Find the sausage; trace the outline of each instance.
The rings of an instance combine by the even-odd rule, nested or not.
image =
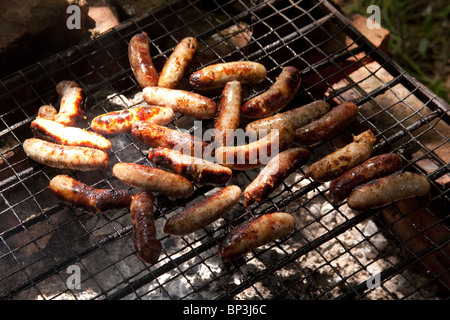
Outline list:
[[[68,169],[82,171],[89,171],[106,168],[108,164],[109,158],[107,153],[101,150],[87,147],[69,146],[60,145],[36,138],[29,138],[24,141],[23,148],[28,157],[41,164],[51,167],[61,169]]]
[[[151,192],[143,191],[139,191],[133,198],[130,207],[130,214],[133,231],[133,242],[135,251],[139,258],[146,263],[153,264],[158,261],[163,246],[156,236],[156,229],[154,219],[153,207],[154,201],[154,196]]]
[[[178,151],[166,148],[150,148],[149,150],[148,157],[154,164],[165,169],[169,170],[174,173],[182,176],[196,183],[204,185],[223,185],[231,179],[232,175],[232,170],[213,162],[199,158],[193,157],[189,155],[185,155]]]
[[[224,188],[202,201],[177,213],[168,219],[163,229],[165,233],[180,236],[194,232],[203,228],[217,220],[232,209],[239,201],[242,194],[241,189],[235,185],[231,185]]]
[[[95,215],[104,213],[110,210],[113,210],[121,208],[127,208],[130,206],[132,198],[132,193],[128,190],[104,189],[98,189],[76,180],[66,175],[56,175],[50,182],[49,187],[51,191],[58,199],[67,204],[76,208],[82,208]]]
[[[272,115],[284,108],[295,96],[299,89],[301,82],[301,74],[299,70],[291,65],[282,69],[274,84],[266,91],[259,95],[249,100],[242,105],[242,115],[251,119],[258,119]]]
[[[148,36],[146,32],[142,32],[141,34],[137,34],[132,37],[129,43],[128,48],[128,56],[131,69],[137,82],[141,88],[148,86],[153,86],[157,85],[158,80],[158,76],[156,68],[154,66],[150,52],[149,41]]]
[[[367,130],[359,135],[353,137],[353,142],[348,144],[342,148],[341,148],[317,161],[311,165],[305,175],[305,177],[311,178],[318,182],[325,182],[330,181],[338,177],[345,172],[350,169],[368,159],[373,151],[373,147],[376,141],[376,139],[371,130]]]
[[[376,179],[369,183],[358,187],[353,191],[352,191],[347,200],[347,205],[352,209],[360,211],[376,208],[401,200],[417,196],[424,196],[430,191],[430,184],[427,178],[423,174],[408,172],[404,172],[402,173],[396,173],[391,175]]]
[[[139,141],[154,148],[161,147],[172,149],[179,151],[185,154],[202,158],[204,150],[208,144],[201,139],[193,135],[173,129],[143,121],[138,121],[132,125],[132,135]]]
[[[268,133],[271,129],[280,128],[289,124],[291,125],[294,130],[306,125],[319,118],[329,111],[330,107],[328,103],[322,100],[317,100],[303,106],[281,113],[276,114],[262,119],[256,120],[247,124],[245,131],[255,137],[260,137],[260,131],[265,129],[264,133]]]
[[[42,118],[50,120],[54,120],[57,113],[58,113],[57,109],[50,105],[44,105],[39,108],[37,117],[40,118]]]
[[[154,105],[158,105],[171,108],[176,112],[188,115],[200,120],[211,119],[215,116],[217,109],[217,105],[214,100],[196,93],[184,90],[164,88],[162,87],[151,86],[143,88],[143,99],[149,104]]]
[[[173,121],[175,117],[173,110],[171,108],[152,106],[143,106],[139,107],[136,107],[119,111],[114,111],[95,117],[91,123],[91,128],[97,132],[106,135],[113,135],[122,133],[131,132],[132,124],[138,121],[144,121],[160,125],[166,125]]]
[[[128,163],[116,163],[113,168],[113,175],[122,182],[132,187],[161,193],[176,198],[185,198],[190,196],[193,194],[194,190],[192,183],[182,176],[159,169],[140,164]]]
[[[234,139],[234,132],[239,126],[240,122],[242,91],[242,87],[239,81],[229,81],[225,86],[222,92],[222,97],[218,109],[218,114],[215,120],[214,127],[214,141],[217,146],[226,145],[230,145]]]
[[[311,146],[329,139],[333,137],[342,131],[351,123],[355,120],[358,113],[358,109],[357,105],[351,102],[345,102],[335,107],[318,119],[302,127],[295,130],[295,142],[301,146]]]
[[[186,37],[179,42],[169,57],[164,65],[162,70],[159,76],[158,83],[158,87],[163,87],[172,89],[177,87],[181,81],[187,69],[191,63],[193,59],[197,49],[198,45],[197,39],[193,37]]]
[[[51,142],[62,145],[73,146],[79,146],[99,149],[106,151],[110,149],[111,145],[110,141],[101,135],[97,133],[89,131],[76,127],[69,127],[52,120],[47,120],[47,119],[39,117],[32,121],[30,127],[35,137]]]
[[[86,94],[84,90],[74,81],[63,80],[57,84],[56,90],[61,97],[60,105],[58,113],[55,115],[53,120],[67,126],[75,126],[79,123],[77,122],[84,117],[84,113]]]
[[[295,220],[291,214],[280,212],[275,212],[273,213],[265,214],[257,218],[243,223],[238,226],[229,233],[222,242],[219,247],[219,254],[224,262],[232,260],[254,249],[277,239],[283,238],[287,236],[294,230],[295,224]]]
[[[402,158],[396,154],[390,153],[373,157],[347,171],[330,184],[329,193],[333,202],[343,201],[357,186],[367,183],[372,180],[392,174],[402,168]]]
[[[214,64],[205,67],[191,74],[189,78],[190,85],[196,90],[214,89],[223,87],[226,83],[235,80],[243,84],[261,83],[266,77],[267,73],[265,66],[259,63],[250,61],[236,61],[234,62],[230,62]]]
[[[235,170],[248,170],[259,167],[269,162],[270,158],[286,149],[293,143],[294,133],[291,127],[288,126],[284,128],[272,130],[269,134],[260,139],[244,145],[236,146],[230,146],[220,147],[215,150],[215,158],[218,163]]]
[[[243,207],[247,207],[256,202],[261,203],[266,200],[269,195],[290,175],[306,163],[307,163],[310,157],[310,152],[304,148],[299,147],[297,148],[291,148],[280,153],[271,159],[268,164],[264,167],[255,179],[245,188],[244,193],[245,202]]]

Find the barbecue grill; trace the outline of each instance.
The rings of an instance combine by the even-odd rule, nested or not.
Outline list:
[[[288,1],[211,1],[170,1],[123,23],[107,32],[0,80],[0,269],[0,296],[4,299],[237,299],[445,299],[449,297],[450,253],[448,166],[444,153],[450,138],[445,128],[450,124],[448,105],[408,74],[352,26],[339,10],[330,3],[322,0]],[[162,233],[162,226],[171,215],[217,191],[217,187],[196,185],[194,194],[188,199],[175,200],[159,194],[155,201],[155,223],[163,248],[159,261],[153,265],[143,263],[134,252],[129,210],[122,209],[96,216],[62,204],[49,191],[49,182],[55,175],[64,173],[96,188],[130,188],[113,177],[111,169],[116,162],[132,162],[154,166],[147,158],[148,148],[126,133],[111,137],[112,146],[108,168],[87,173],[55,169],[41,165],[27,158],[22,148],[23,140],[32,137],[30,125],[41,105],[48,104],[59,105],[55,85],[62,80],[74,80],[81,84],[87,94],[84,128],[89,129],[90,120],[103,113],[140,105],[144,101],[129,66],[127,48],[131,36],[144,31],[148,33],[154,65],[159,71],[175,46],[185,36],[195,36],[199,41],[199,48],[191,72],[213,63],[250,59],[264,64],[268,70],[267,79],[260,84],[244,86],[243,96],[247,99],[264,91],[274,82],[282,67],[293,65],[302,71],[302,85],[296,97],[285,110],[322,98],[333,105],[345,100],[353,100],[360,108],[356,123],[334,138],[310,149],[312,156],[310,162],[290,177],[263,203],[244,211],[243,200],[220,220],[195,233],[179,238]],[[327,198],[328,183],[321,184],[302,177],[310,163],[351,141],[351,136],[370,128],[379,140],[373,155],[392,151],[402,156],[407,170],[423,173],[431,182],[431,192],[426,196],[363,212],[350,211],[345,202],[333,204]],[[258,248],[230,262],[223,263],[218,255],[218,245],[227,233],[245,219],[274,211],[290,212],[296,219],[295,231],[289,236]],[[244,188],[256,177],[258,170],[235,172],[230,183]],[[191,117],[179,114],[168,127],[193,131],[198,129]],[[202,123],[202,131],[212,127],[213,119]],[[395,98],[395,102],[384,103],[379,99],[388,96]],[[371,78],[379,82],[375,88],[367,89]],[[80,282],[73,282],[74,270],[79,270]],[[180,88],[191,90],[186,78]],[[211,97],[218,100],[221,93],[212,93]],[[354,76],[357,70],[363,75],[357,80]]]

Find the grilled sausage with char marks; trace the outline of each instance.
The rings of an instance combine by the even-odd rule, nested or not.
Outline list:
[[[102,189],[94,188],[67,175],[56,175],[50,182],[49,186],[51,191],[58,199],[67,204],[76,208],[82,208],[95,215],[104,213],[110,210],[129,207],[132,200],[132,193],[128,190]]]
[[[60,105],[58,113],[55,115],[53,120],[67,126],[77,126],[79,120],[84,119],[84,114],[86,94],[84,90],[79,86],[79,84],[73,81],[63,80],[57,84],[56,90],[61,97]]]
[[[200,202],[177,213],[168,220],[165,225],[163,231],[169,234],[181,236],[194,232],[203,228],[217,220],[232,209],[239,201],[242,194],[241,190],[238,186],[232,185],[224,188]]]
[[[110,149],[111,145],[110,141],[101,135],[97,133],[89,131],[76,127],[69,127],[52,120],[43,119],[38,117],[31,123],[30,127],[35,137],[57,144],[71,146],[79,146],[99,149],[106,151]]]
[[[330,110],[329,104],[322,100],[318,100],[297,108],[265,118],[250,122],[245,129],[250,136],[261,137],[260,132],[264,129],[264,133],[268,133],[272,129],[280,128],[290,124],[294,130],[306,125],[319,118]]]
[[[186,37],[179,42],[169,57],[164,65],[162,70],[159,76],[158,83],[158,87],[162,87],[169,88],[173,89],[177,87],[181,81],[188,67],[191,63],[193,59],[197,49],[198,43],[196,38],[192,37]]]
[[[283,238],[289,235],[294,230],[295,224],[295,220],[291,214],[280,212],[265,214],[255,219],[245,222],[238,226],[230,232],[219,246],[219,254],[224,262],[229,261],[249,252],[254,249],[277,239]]]
[[[162,250],[162,245],[159,239],[156,238],[156,230],[153,210],[154,196],[151,192],[145,191],[139,191],[133,198],[130,207],[130,215],[132,223],[133,233],[133,242],[135,251],[140,259],[146,263],[153,264],[157,262]]]
[[[149,191],[157,192],[176,198],[185,198],[190,196],[194,193],[194,188],[191,182],[182,176],[159,169],[144,165],[131,163],[116,163],[113,168],[113,175],[122,182],[132,187]]]
[[[403,172],[376,179],[364,185],[358,187],[353,191],[352,191],[347,200],[347,205],[352,209],[362,211],[380,207],[403,199],[426,195],[430,189],[430,184],[427,178],[423,174],[408,172]]]
[[[184,90],[166,88],[154,86],[148,86],[143,89],[143,98],[148,104],[168,107],[173,109],[173,111],[188,115],[200,120],[211,119],[215,116],[217,110],[217,106],[214,100],[196,93]]]
[[[148,157],[154,164],[186,178],[196,183],[204,185],[223,185],[231,179],[232,175],[232,170],[213,162],[183,154],[180,152],[167,148],[150,148],[149,150]]]
[[[373,147],[376,141],[376,139],[371,130],[368,130],[353,138],[354,141],[317,161],[310,166],[305,176],[313,179],[318,182],[325,182],[330,181],[338,177],[345,172],[350,169],[368,159],[373,151]]]
[[[241,110],[242,88],[240,82],[236,81],[231,81],[226,84],[222,92],[222,97],[218,109],[218,114],[215,120],[214,127],[214,142],[216,146],[230,145],[234,139],[234,132],[239,127],[240,121]]]
[[[131,132],[132,124],[138,121],[144,121],[164,126],[170,123],[175,117],[173,110],[171,108],[152,106],[143,106],[139,107],[135,107],[119,111],[115,111],[100,115],[94,118],[91,123],[91,128],[97,132],[106,135],[113,135],[122,133]]]
[[[36,138],[29,138],[23,142],[23,148],[28,157],[39,163],[43,164],[50,167],[61,169],[68,169],[82,171],[89,171],[106,168],[109,160],[107,153],[101,150],[87,147],[69,146],[60,145]]]
[[[255,179],[248,185],[244,191],[245,202],[243,206],[247,207],[256,202],[261,203],[266,200],[269,195],[290,175],[306,163],[310,157],[310,152],[304,148],[291,148],[280,153],[271,159],[268,164],[264,167]]]
[[[283,69],[273,85],[268,90],[244,103],[242,107],[242,115],[251,119],[258,119],[272,115],[284,108],[295,96],[301,84],[301,75],[299,70],[291,65]]]
[[[148,36],[146,32],[142,32],[141,34],[137,34],[131,38],[128,47],[128,55],[130,66],[136,80],[142,89],[143,88],[149,86],[153,86],[157,85],[158,80],[158,76],[156,68],[154,66],[150,52],[149,41]]]
[[[371,158],[349,170],[333,181],[330,186],[329,191],[332,201],[336,202],[344,200],[357,186],[367,183],[372,180],[389,175],[401,169],[402,165],[402,158],[396,154],[391,153],[389,154],[384,154],[377,156]]]
[[[137,140],[154,148],[162,147],[176,150],[188,155],[195,156],[202,158],[204,150],[208,144],[201,139],[193,135],[173,129],[143,121],[138,121],[132,125],[132,134]]]
[[[294,132],[290,126],[287,126],[282,128],[273,130],[267,135],[260,139],[244,145],[236,146],[230,146],[220,147],[215,150],[215,158],[218,163],[235,170],[247,170],[259,167],[269,162],[272,157],[286,149],[292,144],[294,137]]]
[[[332,138],[342,131],[351,123],[355,120],[358,113],[358,109],[357,105],[351,102],[345,102],[335,107],[318,119],[302,127],[295,130],[295,142],[301,146],[305,147],[314,145]]]
[[[189,78],[189,81],[192,87],[196,90],[208,90],[223,87],[228,82],[236,80],[243,84],[260,83],[266,78],[267,72],[266,68],[260,63],[249,61],[236,61],[234,62],[219,63],[207,66],[191,74]]]

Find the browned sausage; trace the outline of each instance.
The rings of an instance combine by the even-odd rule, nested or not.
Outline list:
[[[347,171],[331,183],[329,191],[332,201],[338,202],[343,200],[358,186],[367,183],[372,180],[391,174],[401,169],[402,165],[402,158],[396,154],[390,153],[373,157]]]
[[[167,60],[159,76],[158,87],[172,88],[173,89],[177,87],[182,79],[188,67],[191,63],[193,59],[196,52],[198,46],[197,39],[193,37],[186,37],[179,42]]]
[[[345,172],[350,169],[368,159],[373,151],[373,147],[376,141],[376,139],[371,130],[368,130],[353,138],[354,141],[317,161],[311,165],[305,175],[305,176],[313,179],[318,182],[325,182],[330,181],[338,177]]]
[[[259,167],[265,164],[267,164],[272,157],[286,149],[292,144],[294,137],[294,133],[291,127],[287,125],[287,127],[272,130],[269,134],[260,139],[244,145],[220,147],[215,150],[215,158],[218,163],[235,170],[247,170]]]
[[[87,147],[69,146],[60,145],[36,138],[29,138],[23,142],[23,148],[28,157],[39,163],[43,164],[50,167],[61,169],[69,169],[83,171],[88,171],[107,168],[109,158],[107,153],[101,150]]]
[[[203,152],[208,144],[201,139],[193,135],[188,134],[188,133],[143,121],[138,121],[132,125],[132,134],[137,140],[154,148],[161,147],[172,149],[195,157],[203,158]]]
[[[301,74],[299,70],[291,65],[283,69],[273,85],[268,90],[244,103],[242,107],[242,115],[251,119],[258,119],[270,116],[284,108],[295,96],[301,84]]]
[[[235,80],[239,81],[242,84],[258,83],[262,81],[266,78],[267,72],[266,68],[260,63],[249,61],[238,61],[234,62],[219,63],[207,66],[191,74],[189,80],[192,87],[197,90],[201,90],[219,88],[223,87],[228,82]]]
[[[430,191],[430,184],[427,178],[423,174],[408,172],[404,172],[402,173],[397,173],[384,177],[373,180],[373,181],[358,187],[352,191],[347,200],[347,205],[352,209],[362,211],[380,207],[400,200],[418,196],[424,196]]]
[[[99,149],[106,151],[110,149],[111,145],[110,141],[101,135],[97,133],[89,131],[76,127],[69,127],[54,121],[38,117],[31,123],[30,127],[35,137],[58,144],[72,146],[79,146]]]
[[[130,207],[132,196],[130,190],[100,189],[94,188],[72,178],[67,175],[57,175],[51,180],[49,185],[50,189],[55,196],[63,202],[76,208],[82,208],[93,214],[101,214],[111,210]]]
[[[280,212],[273,213],[265,214],[255,219],[245,222],[238,226],[230,232],[219,246],[219,254],[224,262],[226,262],[236,258],[254,249],[277,239],[283,238],[287,236],[294,230],[295,224],[295,220],[291,214]]]
[[[149,148],[148,158],[156,165],[158,166],[185,177],[190,180],[196,183],[206,185],[223,185],[231,179],[232,175],[232,170],[216,163],[199,158],[186,155],[174,150],[166,148]]]
[[[322,100],[317,100],[303,106],[281,113],[276,114],[272,116],[250,122],[245,129],[247,133],[251,134],[251,136],[259,137],[261,136],[260,131],[264,134],[268,133],[272,129],[280,128],[289,124],[293,127],[293,131],[321,117],[330,110],[329,104]]]
[[[247,207],[256,202],[260,203],[266,200],[269,195],[290,175],[306,163],[310,157],[310,152],[304,148],[291,148],[280,153],[271,159],[268,164],[264,167],[255,179],[248,185],[244,191],[245,202],[243,206]]]
[[[192,183],[182,176],[159,169],[144,165],[129,163],[116,163],[113,168],[113,175],[122,182],[132,187],[161,193],[176,198],[185,198],[190,196],[193,194],[194,190]]]
[[[142,32],[141,34],[137,34],[133,36],[129,43],[128,48],[128,54],[130,66],[135,78],[139,85],[143,88],[147,86],[153,86],[157,85],[158,80],[158,76],[156,68],[154,66],[150,52],[149,41],[148,36],[146,32]]]
[[[231,81],[226,84],[222,92],[222,97],[218,109],[218,114],[215,120],[214,127],[214,141],[216,146],[230,145],[234,139],[234,132],[239,127],[240,121],[242,88],[240,82],[236,81]]]
[[[135,251],[140,259],[146,263],[153,264],[158,261],[162,248],[162,244],[156,237],[156,228],[155,226],[153,209],[154,197],[151,192],[141,191],[134,196],[130,206],[130,215],[132,223],[133,233],[133,240]]]
[[[324,141],[333,137],[342,131],[351,123],[355,120],[358,113],[358,107],[353,102],[345,102],[333,108],[327,113],[320,118],[300,128],[295,131],[295,142],[302,146],[310,146]]]
[[[53,120],[67,126],[76,126],[79,120],[83,119],[85,105],[86,93],[76,82],[64,80],[57,84],[56,90],[60,94],[61,98],[59,110],[55,116]]]
[[[238,186],[232,185],[224,188],[200,202],[177,213],[173,216],[169,218],[164,227],[164,232],[174,235],[183,235],[191,233],[205,227],[218,219],[228,212],[239,202],[242,192]]]
[[[184,90],[164,88],[162,87],[150,86],[143,89],[143,98],[148,104],[168,107],[173,109],[173,111],[188,115],[200,120],[211,119],[215,116],[217,109],[217,105],[214,100],[196,93]]]
[[[138,121],[144,121],[160,125],[168,125],[175,117],[173,110],[171,108],[152,106],[143,106],[141,107],[136,107],[119,111],[115,111],[100,115],[94,118],[91,123],[91,128],[96,132],[107,135],[113,135],[121,133],[131,132],[132,124]]]
[[[40,118],[42,118],[50,120],[54,120],[57,113],[58,113],[57,109],[50,105],[44,105],[39,108],[37,117]]]

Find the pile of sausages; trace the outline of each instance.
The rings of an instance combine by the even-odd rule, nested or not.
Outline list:
[[[197,40],[191,36],[181,40],[170,55],[159,75],[152,62],[148,36],[144,32],[133,36],[129,43],[128,52],[131,69],[148,105],[111,112],[98,116],[91,121],[91,132],[77,127],[77,121],[83,117],[85,94],[78,84],[71,81],[62,81],[57,87],[61,100],[59,112],[51,106],[43,106],[30,126],[35,137],[26,140],[23,146],[28,157],[50,167],[85,171],[107,168],[110,145],[107,136],[130,132],[136,139],[149,147],[148,157],[157,167],[133,163],[116,163],[112,169],[113,175],[125,184],[139,190],[135,195],[130,190],[96,189],[66,175],[57,175],[50,182],[50,190],[64,203],[98,214],[117,208],[130,208],[134,246],[139,257],[148,264],[157,262],[162,249],[161,242],[157,239],[153,213],[154,191],[175,198],[187,198],[195,192],[193,184],[221,186],[220,190],[201,201],[176,213],[168,219],[163,229],[164,233],[180,236],[200,230],[222,217],[236,206],[244,195],[244,208],[263,202],[289,176],[308,162],[311,156],[307,148],[334,137],[356,119],[358,108],[354,103],[346,102],[331,109],[328,103],[322,100],[280,113],[294,98],[301,85],[301,72],[293,66],[284,67],[274,83],[264,92],[242,103],[242,85],[250,85],[262,82],[268,76],[265,66],[251,60],[212,64],[190,74],[189,82],[194,91],[177,89],[197,52]],[[427,178],[415,173],[398,173],[402,164],[399,156],[391,154],[370,158],[376,138],[369,129],[355,137],[353,142],[311,165],[304,177],[321,182],[331,181],[330,194],[334,201],[341,201],[348,197],[348,205],[358,211],[383,205],[401,198],[425,194],[429,189]],[[286,237],[294,230],[295,220],[291,214],[279,211],[252,218],[229,231],[219,248],[219,254],[223,261],[229,261],[271,241]],[[212,142],[166,127],[175,117],[175,111],[199,120],[214,119],[214,136]],[[262,167],[258,175],[243,191],[236,185],[226,185],[231,178],[234,170],[248,170]],[[242,118],[251,119],[245,128],[246,135],[254,138],[254,142],[234,146],[234,133],[240,126]],[[218,104],[203,93],[213,89],[222,89],[222,97]],[[269,151],[269,162],[262,161],[261,150]],[[208,151],[212,158],[198,157]]]

